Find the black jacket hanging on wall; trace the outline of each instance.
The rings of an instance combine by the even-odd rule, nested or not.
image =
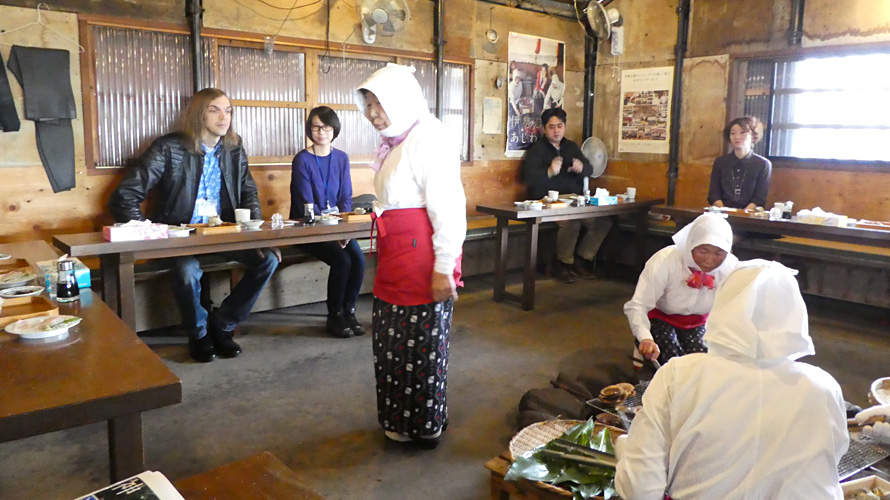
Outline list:
[[[3,68],[3,61],[2,54],[0,54],[0,131],[7,132],[12,132],[20,130],[20,121],[18,117],[5,68]]]
[[[27,47],[14,45],[11,50],[8,67],[24,90],[24,118],[35,121],[38,152],[54,192],[70,190],[75,186],[74,151],[74,144],[71,120],[76,118],[75,104],[70,77],[70,54],[67,50]]]

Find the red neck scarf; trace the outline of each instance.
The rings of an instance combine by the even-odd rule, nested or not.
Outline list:
[[[714,276],[706,273],[702,271],[689,268],[692,274],[686,282],[689,287],[696,288],[700,288],[704,286],[711,290],[716,288]]]

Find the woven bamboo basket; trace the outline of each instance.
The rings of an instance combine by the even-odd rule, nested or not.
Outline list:
[[[523,429],[512,438],[509,444],[508,450],[511,462],[523,454],[546,444],[553,440],[558,438],[569,429],[584,422],[577,420],[550,420],[533,424]],[[568,498],[572,497],[570,490],[537,481],[533,483],[538,487]],[[610,429],[613,444],[619,434],[625,434],[624,430],[595,423],[595,433],[606,427]]]

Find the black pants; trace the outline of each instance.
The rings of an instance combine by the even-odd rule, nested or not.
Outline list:
[[[344,249],[337,241],[308,244],[303,245],[307,252],[330,266],[327,291],[327,306],[329,314],[338,312],[354,307],[361,290],[364,274],[364,255],[356,240],[351,239]]]

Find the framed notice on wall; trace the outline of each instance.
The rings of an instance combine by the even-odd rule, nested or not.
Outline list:
[[[619,133],[618,152],[655,153],[669,153],[669,138],[670,134],[669,123],[673,77],[673,67],[637,69],[622,71],[621,88],[621,102],[619,118]]]

